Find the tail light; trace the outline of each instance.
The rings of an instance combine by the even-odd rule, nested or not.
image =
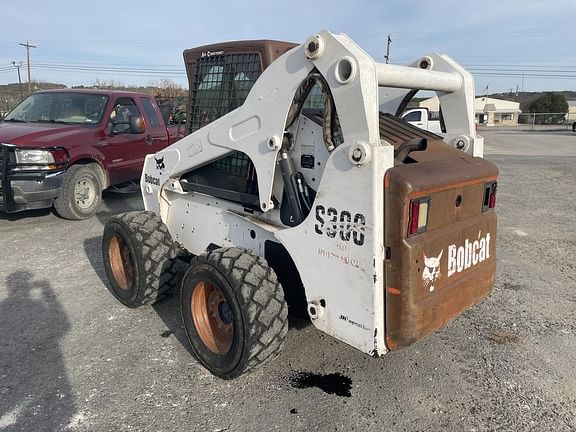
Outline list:
[[[430,205],[430,197],[421,198],[410,201],[409,214],[408,237],[425,232],[426,230],[428,218],[428,213]]]
[[[486,182],[484,190],[484,197],[482,211],[484,212],[495,208],[496,202],[497,182],[493,182],[487,183]]]

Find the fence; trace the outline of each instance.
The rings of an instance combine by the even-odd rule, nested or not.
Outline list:
[[[571,130],[574,122],[576,122],[576,113],[522,113],[518,115],[518,126],[512,127],[517,129],[533,131],[540,130],[544,131],[549,130]]]

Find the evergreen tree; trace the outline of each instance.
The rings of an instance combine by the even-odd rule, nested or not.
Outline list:
[[[568,104],[564,95],[556,93],[551,92],[547,92],[532,102],[529,106],[529,111],[537,113],[568,113]]]
[[[565,121],[565,115],[568,111],[569,107],[565,95],[551,92],[547,92],[532,102],[528,107],[530,112],[535,113],[547,113],[551,115],[539,115],[535,117],[534,122],[537,124],[563,124]]]

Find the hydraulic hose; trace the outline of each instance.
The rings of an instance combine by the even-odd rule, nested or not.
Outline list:
[[[427,146],[427,140],[424,138],[417,138],[406,142],[400,145],[398,149],[395,150],[394,155],[394,159],[402,164],[408,156],[412,151],[422,151],[426,150]]]
[[[302,209],[298,195],[297,185],[295,183],[294,179],[297,172],[294,167],[292,160],[288,156],[287,152],[283,151],[280,155],[279,165],[284,182],[284,187],[286,196],[290,210],[291,220],[290,222],[295,226],[302,222],[304,218]]]

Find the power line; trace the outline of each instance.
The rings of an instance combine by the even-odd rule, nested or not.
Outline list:
[[[79,64],[75,63],[55,62],[36,62],[35,65],[41,65],[47,67],[85,68],[100,69],[140,70],[165,71],[181,71],[184,66],[177,64],[163,64],[153,65],[131,64],[117,64],[114,66],[102,63],[85,63]],[[468,69],[477,69],[475,70],[485,69],[525,71],[532,70],[536,72],[567,72],[555,69],[572,69],[576,72],[576,65],[552,65],[548,64],[544,65],[528,64],[514,64],[462,63],[462,66]],[[8,70],[12,68],[8,63],[0,66],[0,70]]]
[[[474,76],[488,76],[504,78],[508,78],[521,77],[529,78],[552,79],[561,79],[576,80],[576,75],[535,75],[525,74],[525,75],[517,73],[512,74],[498,73],[473,73]]]
[[[78,64],[56,63],[49,63],[40,62],[36,63],[36,67],[70,69],[93,70],[110,70],[131,71],[168,72],[185,73],[183,64],[181,67],[156,67],[151,65],[147,66],[128,66],[130,65],[122,66],[96,65]]]
[[[576,69],[576,65],[561,65],[539,64],[501,64],[479,63],[462,63],[463,66],[468,67],[491,67],[506,68],[511,67],[518,68],[524,70],[530,68],[571,68]]]
[[[150,77],[171,77],[178,78],[187,76],[183,65],[132,65],[80,64],[57,62],[35,62],[35,68],[39,70],[52,71],[57,71],[65,73],[92,74]],[[473,75],[479,77],[518,78],[527,78],[568,80],[576,79],[576,66],[535,65],[483,64],[467,65],[462,65]],[[14,70],[12,65],[0,65],[0,73],[10,73]]]

